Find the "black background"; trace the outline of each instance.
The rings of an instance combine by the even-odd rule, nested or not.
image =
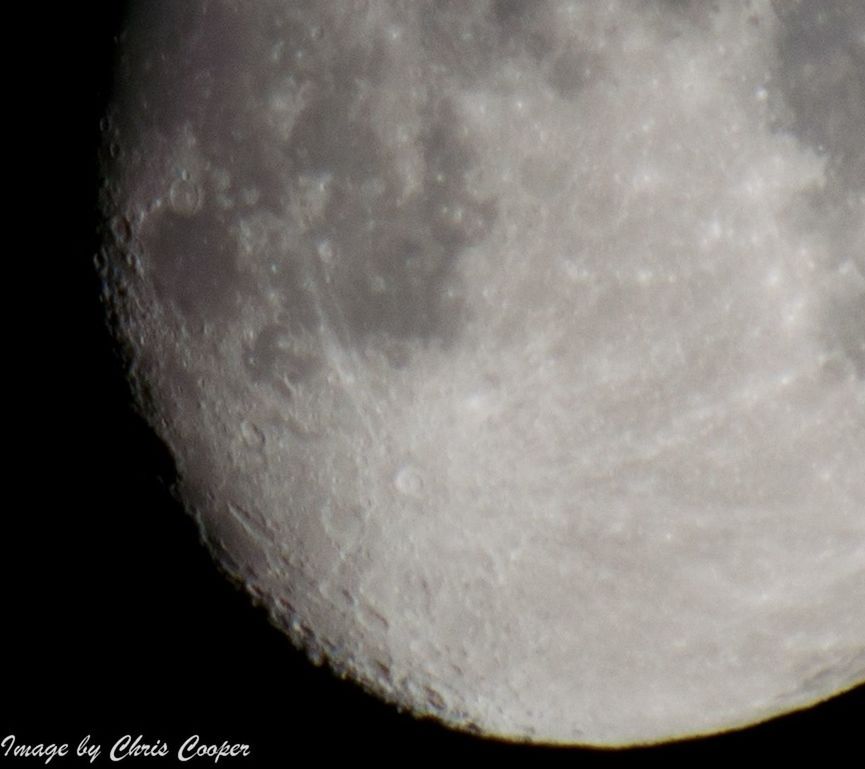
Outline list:
[[[106,749],[124,733],[167,742],[174,750],[185,737],[198,732],[206,742],[248,742],[255,760],[226,760],[219,765],[287,765],[317,758],[475,758],[560,761],[572,765],[640,762],[651,760],[796,756],[834,753],[833,766],[858,761],[865,711],[864,687],[817,707],[739,732],[660,747],[612,752],[541,748],[486,741],[401,714],[304,660],[240,591],[222,578],[199,543],[196,529],[168,492],[173,473],[170,458],[129,406],[125,385],[103,324],[91,259],[98,246],[95,201],[99,180],[95,159],[99,118],[110,95],[114,36],[124,13],[121,2],[92,2],[33,9],[29,18],[9,19],[7,126],[15,133],[5,146],[12,201],[6,206],[5,366],[5,484],[2,543],[4,576],[0,628],[0,739],[12,732],[20,742],[77,742],[88,733]],[[133,765],[170,765],[171,760],[139,759]],[[2,763],[34,767],[38,761],[2,759]]]

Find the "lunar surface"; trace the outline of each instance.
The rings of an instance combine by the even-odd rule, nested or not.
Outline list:
[[[808,705],[865,681],[865,5],[848,2],[404,1],[189,0],[134,5],[119,42],[116,100],[105,120],[105,244],[98,261],[110,318],[124,349],[137,402],[176,457],[180,493],[214,555],[300,648],[394,704],[476,733],[539,742],[624,746],[734,728]]]

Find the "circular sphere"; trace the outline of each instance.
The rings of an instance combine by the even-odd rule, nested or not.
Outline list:
[[[537,741],[620,745],[722,730],[804,706],[865,680],[865,147],[865,7],[860,3],[703,3],[684,0],[359,2],[190,0],[136,5],[120,43],[116,102],[105,123],[106,241],[100,265],[115,326],[126,347],[138,401],[175,455],[183,498],[220,563],[249,590],[297,645],[394,703],[480,733]]]

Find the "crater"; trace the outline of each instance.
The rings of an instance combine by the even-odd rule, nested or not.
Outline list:
[[[306,383],[320,370],[322,365],[319,357],[310,351],[302,349],[297,339],[281,326],[275,324],[266,327],[259,332],[253,344],[244,351],[243,363],[254,382],[267,382],[287,397],[291,397],[296,388]]]

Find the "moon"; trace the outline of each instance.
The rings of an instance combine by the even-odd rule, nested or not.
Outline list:
[[[514,2],[338,2],[197,0],[135,4],[120,39],[114,105],[104,120],[105,243],[98,260],[109,318],[125,353],[136,401],[176,457],[181,497],[218,562],[310,657],[402,708],[483,735],[546,743],[623,746],[728,730],[802,708],[865,681],[865,146],[865,5],[846,2]]]

